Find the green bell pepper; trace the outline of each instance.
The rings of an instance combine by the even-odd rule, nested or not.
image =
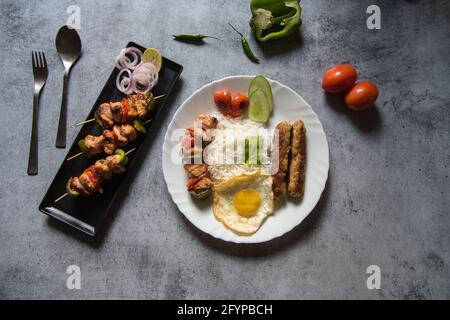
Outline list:
[[[148,112],[152,111],[154,108],[156,104],[156,101],[153,96],[150,96],[148,100],[147,101],[147,108]]]
[[[285,37],[291,34],[299,28],[301,24],[301,8],[299,4],[299,0],[251,0],[251,7],[252,17],[250,21],[250,26],[254,31],[257,39],[262,42]]]
[[[67,192],[69,196],[74,197],[75,197],[79,196],[79,192],[73,189],[72,189],[71,185],[72,179],[72,177],[68,179],[66,186],[66,192]]]
[[[90,157],[91,155],[87,147],[86,147],[84,139],[82,139],[78,141],[78,145],[80,149],[86,156]]]
[[[119,155],[121,157],[120,162],[125,165],[128,163],[128,158],[125,152],[123,151],[125,150],[120,149],[116,149],[114,153],[117,155]]]
[[[103,129],[104,129],[104,126],[102,121],[97,114],[95,116],[95,120],[98,125]]]
[[[146,128],[145,128],[143,123],[139,119],[135,119],[137,120],[134,120],[133,125],[135,129],[139,132],[144,133],[146,133]]]

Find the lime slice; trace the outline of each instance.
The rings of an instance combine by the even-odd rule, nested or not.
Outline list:
[[[252,80],[249,86],[248,91],[249,96],[253,94],[253,92],[257,90],[257,89],[261,89],[266,95],[269,101],[270,113],[273,111],[273,98],[271,86],[269,82],[264,76],[260,75],[258,75]]]
[[[254,121],[259,122],[265,123],[268,119],[270,114],[270,108],[269,99],[262,89],[258,89],[253,92],[249,98],[250,102],[248,110],[249,118]]]
[[[144,52],[142,56],[142,61],[145,62],[150,62],[154,64],[159,72],[162,66],[162,56],[160,52],[157,49],[153,48],[147,48]]]

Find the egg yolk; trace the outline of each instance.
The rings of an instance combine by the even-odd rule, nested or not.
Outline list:
[[[261,202],[261,198],[258,192],[251,190],[243,190],[235,194],[234,200],[234,205],[237,212],[241,215],[245,217],[250,217],[254,215],[260,206]]]

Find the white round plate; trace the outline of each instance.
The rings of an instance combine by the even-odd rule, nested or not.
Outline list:
[[[303,119],[307,130],[307,165],[304,195],[302,201],[293,201],[289,199],[281,205],[275,205],[275,213],[270,216],[256,233],[250,236],[239,236],[229,230],[221,223],[215,219],[212,210],[211,197],[202,201],[194,200],[186,189],[187,176],[182,165],[174,163],[172,159],[175,150],[175,155],[180,149],[180,142],[173,139],[176,130],[183,129],[193,125],[194,118],[201,113],[213,113],[218,112],[212,98],[213,92],[219,89],[228,89],[233,92],[240,91],[245,93],[253,76],[232,76],[207,84],[192,94],[178,109],[166,132],[163,148],[163,173],[169,192],[179,209],[194,226],[216,238],[237,243],[258,243],[268,241],[287,233],[303,221],[316,205],[324,189],[328,175],[329,165],[329,152],[327,140],[320,121],[309,104],[299,95],[291,89],[274,80],[269,80],[272,87],[274,102],[274,110],[266,127],[274,128],[276,124],[284,120]]]

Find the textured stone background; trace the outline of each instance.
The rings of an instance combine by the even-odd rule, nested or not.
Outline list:
[[[30,1],[2,0],[0,21],[2,110],[0,214],[0,298],[347,298],[387,299],[450,298],[450,226],[449,205],[450,130],[449,47],[450,3],[446,1],[323,1],[303,1],[303,25],[299,36],[259,47],[250,36],[250,42],[263,62],[259,65],[253,64],[242,54],[239,41],[226,24],[229,20],[248,34],[249,11],[247,1],[55,1]],[[323,123],[330,147],[331,165],[327,187],[319,204],[306,221],[286,236],[273,242],[254,246],[233,245],[212,239],[198,231],[178,212],[166,189],[161,170],[161,150],[165,129],[177,107],[196,89],[209,81],[231,75],[262,73],[293,88],[311,104]],[[67,151],[54,148],[61,94],[63,67],[54,49],[54,38],[58,29],[67,19],[66,9],[71,3],[81,6],[83,55],[71,73],[68,124],[84,119],[108,77],[116,54],[130,40],[160,49],[166,56],[182,64],[185,68],[172,99],[172,109],[160,119],[159,130],[129,185],[129,192],[119,204],[100,237],[94,241],[38,212],[37,207]],[[365,113],[348,113],[337,98],[326,97],[320,87],[321,75],[328,66],[348,61],[358,68],[360,77],[374,80],[382,90],[376,107]],[[26,175],[31,117],[32,87],[31,50],[45,50],[50,68],[49,77],[41,98],[40,123],[40,172],[35,178]],[[225,38],[224,42],[209,41],[203,46],[186,45],[171,40],[170,33],[201,32]],[[365,9],[375,2],[382,9],[382,30],[367,31]],[[82,274],[82,290],[67,290],[65,269],[70,264],[80,265]],[[372,264],[380,265],[382,273],[381,291],[366,289],[366,267]],[[78,129],[68,126],[68,142],[73,141]]]

